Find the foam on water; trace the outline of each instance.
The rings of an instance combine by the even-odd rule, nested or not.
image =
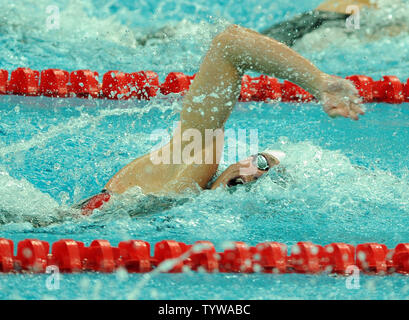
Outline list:
[[[52,214],[58,206],[57,202],[47,194],[41,192],[25,179],[18,180],[11,177],[5,169],[0,169],[0,192],[2,195],[0,198],[0,224],[13,223],[21,223],[28,222],[37,225],[40,220],[43,223],[49,223],[55,220]]]

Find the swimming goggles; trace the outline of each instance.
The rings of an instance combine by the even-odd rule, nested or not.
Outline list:
[[[267,160],[266,156],[261,153],[259,153],[254,157],[256,157],[255,159],[256,163],[255,163],[258,169],[262,171],[267,171],[270,169],[269,164]]]

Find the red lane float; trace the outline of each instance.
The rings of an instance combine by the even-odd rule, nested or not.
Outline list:
[[[320,259],[321,264],[325,269],[325,271],[341,274],[345,274],[348,272],[348,268],[355,265],[355,249],[352,245],[341,243],[334,243],[325,246],[321,253]]]
[[[130,97],[134,97],[140,100],[149,100],[153,97],[157,95],[157,92],[159,88],[159,79],[158,75],[154,72],[150,71],[138,71],[140,72],[129,73],[129,84],[128,84],[130,91]]]
[[[139,240],[130,240],[128,241],[123,241],[118,244],[119,253],[122,260],[121,260],[120,264],[129,272],[135,272],[140,273],[152,271],[152,267],[150,255],[150,245],[148,242]]]
[[[72,240],[66,240],[62,239],[52,244],[52,260],[54,265],[58,266],[61,272],[80,272],[83,268],[81,253],[83,251],[84,243]]]
[[[384,76],[382,80],[376,81],[373,84],[373,96],[375,102],[384,102],[392,104],[399,104],[404,102],[405,100],[403,92],[404,90],[404,86],[397,77],[393,76]]]
[[[195,247],[190,255],[189,260],[187,260],[187,264],[191,270],[196,271],[203,270],[209,272],[215,272],[219,270],[219,258],[217,254],[214,246],[211,242],[207,241],[195,241]]]
[[[113,247],[107,240],[94,240],[87,248],[83,242],[67,239],[62,239],[52,244],[50,253],[50,246],[47,242],[36,239],[27,239],[19,242],[17,246],[17,255],[14,257],[14,245],[11,240],[0,238],[0,273],[20,272],[41,273],[47,272],[47,266],[56,266],[60,272],[70,273],[79,272],[93,272],[110,273],[122,268],[131,273],[140,273],[149,272],[157,268],[162,272],[179,273],[187,270],[208,272],[241,273],[251,273],[255,272],[270,273],[297,273],[302,274],[335,273],[343,275],[348,275],[357,268],[368,274],[379,274],[383,275],[396,273],[409,274],[409,243],[398,244],[394,249],[388,249],[384,244],[370,243],[360,244],[355,247],[344,243],[332,243],[325,246],[317,245],[310,242],[299,242],[291,248],[291,252],[288,256],[286,245],[276,242],[265,242],[252,247],[243,242],[230,242],[223,252],[217,253],[213,244],[208,241],[198,241],[191,245],[172,240],[164,240],[155,244],[153,257],[151,254],[151,246],[148,242],[140,240],[130,240],[120,242],[117,247]]]
[[[195,76],[190,76],[186,75],[181,72],[172,72],[167,75],[167,76],[164,83],[160,86],[160,90],[162,94],[167,95],[171,93],[179,93],[183,95],[187,92],[194,77]]]
[[[102,98],[117,100],[124,100],[132,98],[148,100],[156,96],[159,91],[162,95],[175,94],[184,95],[190,87],[195,75],[191,76],[180,72],[170,72],[166,77],[164,82],[160,84],[158,74],[152,71],[141,71],[129,73],[113,70],[107,72],[103,75],[102,84],[98,80],[98,73],[90,70],[78,70],[70,72],[58,69],[49,69],[41,71],[41,77],[39,72],[28,68],[19,68],[11,72],[10,80],[8,80],[8,70],[0,70],[0,94],[31,95],[31,96],[42,95],[56,97]],[[278,79],[264,75],[256,77],[244,75],[242,79],[242,86],[239,101],[245,102],[256,101],[275,101],[301,103],[307,103],[315,100],[314,96],[292,82],[286,81],[279,83]],[[354,84],[365,103],[378,102],[397,104],[409,101],[409,79],[404,84],[396,76],[384,76],[381,80],[375,81],[370,77],[362,75],[354,75],[345,77]]]
[[[160,86],[159,77],[157,73],[152,71],[145,71],[145,74],[147,78],[147,84],[145,84],[145,87],[142,87],[141,90],[145,90],[146,92],[147,99],[151,98],[156,96]]]
[[[85,270],[97,271],[107,273],[112,272],[116,269],[115,250],[114,249],[107,240],[94,240],[89,247],[82,248],[82,258],[86,261],[84,265]]]
[[[219,267],[220,272],[232,272],[236,273],[241,272],[248,273],[253,271],[253,265],[251,248],[247,246],[244,242],[234,242],[230,244],[230,248],[226,248],[223,253],[220,253],[220,269]]]
[[[79,70],[70,72],[70,82],[69,91],[71,95],[81,98],[86,98],[90,97],[95,98],[100,97],[102,88],[98,80],[99,74],[96,72],[89,70]]]
[[[365,76],[361,75],[352,75],[354,76],[349,76],[345,78],[353,82],[359,94],[363,99],[364,102],[367,103],[373,102],[374,98],[373,91],[374,80],[370,77]]]
[[[51,97],[61,97],[59,98],[67,97],[69,92],[68,90],[69,74],[67,71],[56,69],[49,69],[41,71],[40,94]]]
[[[105,97],[109,99],[122,100],[130,98],[130,91],[129,84],[131,83],[131,79],[130,75],[119,71],[109,71],[103,75],[103,80],[102,87],[102,91]]]
[[[255,100],[257,100],[260,98],[258,94],[259,92],[260,82],[259,84],[260,80],[259,78],[253,78],[245,74],[242,78],[241,86],[241,90],[239,98],[239,101],[243,102],[247,102]]]
[[[28,69],[30,68],[19,68],[11,72],[10,82],[9,80],[7,91],[12,94],[21,95],[32,96],[36,96],[40,94],[39,85],[39,75],[40,75],[39,71]]]
[[[8,75],[8,71],[6,70],[0,70],[0,95],[8,94],[7,93],[7,89]]]
[[[292,247],[291,254],[288,260],[289,266],[294,272],[301,273],[317,273],[322,271],[322,267],[320,263],[320,256],[323,249],[322,246],[312,244],[311,242],[299,242]]]
[[[382,244],[372,243],[367,243],[365,244],[359,244],[356,248],[356,258],[357,256],[356,262],[358,267],[363,270],[370,273],[386,273],[388,269],[386,258],[387,258],[388,250],[386,246]]]
[[[174,265],[166,272],[177,273],[183,271],[184,261],[180,258],[184,253],[190,249],[190,247],[183,243],[172,240],[164,240],[155,244],[154,253],[154,258],[153,263],[157,266],[167,260],[173,260],[175,261]]]
[[[256,246],[251,248],[253,254],[252,258],[253,262],[253,270],[256,271],[261,271],[267,273],[285,273],[287,269],[287,246],[283,244],[276,242],[268,242],[264,243],[258,244]],[[257,270],[257,267],[262,268],[259,270]]]
[[[282,101],[285,102],[293,102],[304,103],[313,101],[314,99],[313,95],[312,95],[302,88],[293,83],[288,81],[284,81],[284,82],[285,83],[281,84],[282,96]]]
[[[282,96],[282,93],[280,84],[278,80],[278,79],[269,76],[263,75],[262,75],[258,78],[260,78],[259,83],[260,86],[258,91],[258,95],[256,96],[258,100],[256,101],[269,101],[280,100]]]
[[[13,255],[14,251],[14,245],[12,241],[7,239],[0,239],[0,272],[10,272],[14,270],[14,259]]]
[[[46,270],[48,260],[49,246],[47,242],[34,239],[26,239],[18,243],[16,261],[18,265],[21,270],[28,271],[35,273],[44,273]]]
[[[409,244],[405,243],[403,243],[397,245],[392,254],[392,262],[393,268],[391,271],[399,272],[400,273],[409,274]]]
[[[242,83],[240,96],[238,100],[242,102],[257,101],[266,101],[279,100],[282,96],[282,92],[280,84],[278,81],[278,79],[264,75],[257,77],[251,77],[245,74],[242,78]]]
[[[404,94],[405,102],[409,102],[409,79],[408,79],[404,87]]]
[[[140,72],[136,72],[129,74],[129,85],[128,83],[130,97],[134,97],[140,100],[142,99],[146,99],[146,101],[149,97],[149,96],[144,88],[148,85],[148,80],[146,75],[144,71],[138,71]]]

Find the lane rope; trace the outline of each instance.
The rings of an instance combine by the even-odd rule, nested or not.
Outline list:
[[[70,273],[83,272],[93,272],[110,273],[120,269],[133,273],[146,273],[158,268],[160,272],[180,273],[188,270],[212,273],[252,273],[256,272],[267,273],[297,273],[306,274],[333,273],[344,275],[359,271],[374,275],[385,275],[397,273],[409,274],[409,243],[400,243],[393,249],[388,249],[385,245],[376,243],[366,243],[355,246],[343,243],[332,243],[325,246],[317,245],[310,242],[300,242],[292,246],[290,254],[287,254],[287,245],[276,242],[267,242],[249,246],[243,242],[229,242],[223,252],[216,252],[215,247],[210,241],[198,241],[191,245],[172,240],[165,240],[158,242],[154,245],[154,253],[151,257],[151,246],[149,242],[138,240],[121,241],[115,248],[106,240],[95,240],[87,247],[83,242],[67,239],[58,240],[51,245],[47,242],[36,239],[26,239],[17,243],[17,255],[14,257],[14,244],[12,240],[0,238],[0,273],[45,273],[48,266],[57,266],[60,272]]]
[[[106,72],[99,83],[99,72],[88,70],[78,70],[70,72],[58,69],[47,69],[40,72],[29,68],[18,68],[10,73],[6,70],[0,70],[0,95],[46,96],[64,98],[71,97],[122,100],[132,99],[149,100],[159,94],[165,95],[174,94],[185,94],[196,75],[187,75],[181,72],[170,72],[163,83],[160,83],[158,74],[153,71],[141,71],[130,73],[113,70]],[[312,95],[300,87],[288,81],[281,83],[275,78],[264,75],[253,77],[245,74],[242,79],[242,86],[239,101],[243,102],[256,101],[269,102],[273,101],[307,103],[315,100]],[[409,79],[404,84],[395,76],[385,76],[381,79],[376,81],[370,77],[362,75],[353,75],[345,77],[353,82],[359,93],[365,103],[380,102],[395,104],[409,102]]]

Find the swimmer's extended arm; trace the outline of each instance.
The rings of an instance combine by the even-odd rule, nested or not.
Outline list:
[[[322,72],[309,61],[285,45],[251,30],[237,26],[231,26],[213,40],[211,47],[202,64],[183,102],[183,109],[181,114],[182,130],[188,128],[196,128],[200,130],[222,128],[229,116],[236,102],[239,95],[242,74],[247,70],[251,70],[289,80],[301,86],[324,103],[325,110],[331,116],[343,116],[357,119],[358,114],[363,114],[353,87],[349,81],[337,79]],[[329,95],[339,94],[343,90],[346,101],[334,100]]]
[[[342,116],[358,119],[358,114],[363,114],[355,88],[349,81],[324,74],[310,62],[288,47],[256,32],[235,25],[228,28],[214,39],[190,88],[183,101],[183,108],[181,114],[181,124],[170,143],[158,151],[162,154],[170,151],[171,164],[152,164],[150,153],[135,160],[119,171],[108,183],[105,188],[113,192],[121,193],[133,186],[139,186],[144,193],[169,192],[178,192],[196,185],[204,188],[216,172],[218,166],[217,155],[212,163],[188,164],[181,158],[177,157],[178,163],[172,162],[175,154],[174,150],[182,150],[192,141],[181,141],[180,136],[190,129],[194,129],[200,133],[203,140],[206,135],[206,129],[223,129],[226,122],[239,96],[242,76],[246,70],[252,70],[282,78],[287,79],[299,85],[311,93],[323,103],[325,111],[331,116]],[[213,155],[219,154],[224,146],[213,143]]]

